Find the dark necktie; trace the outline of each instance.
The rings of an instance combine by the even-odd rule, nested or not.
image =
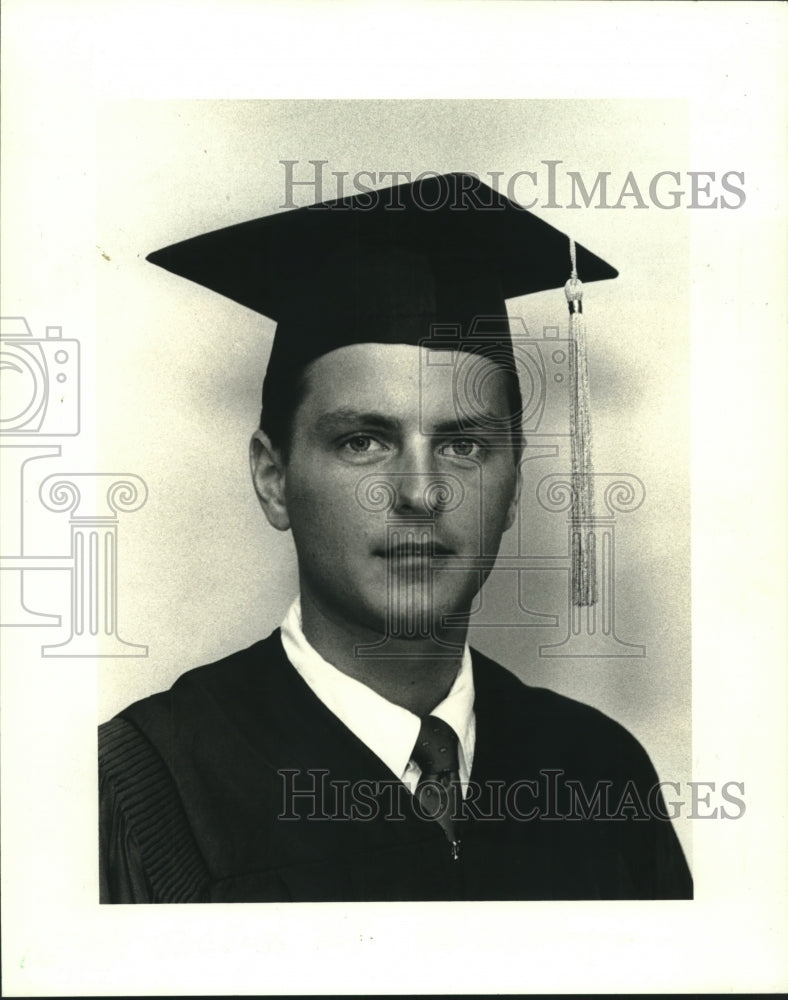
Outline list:
[[[422,773],[414,794],[421,816],[439,822],[450,844],[453,859],[458,860],[460,844],[455,817],[459,815],[461,796],[459,769],[458,737],[452,728],[440,718],[429,716],[422,720],[420,731],[411,757],[421,769]]]

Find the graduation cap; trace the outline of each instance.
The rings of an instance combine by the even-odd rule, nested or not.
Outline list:
[[[577,275],[587,282],[616,277],[618,271],[547,223],[469,174],[426,175],[410,183],[270,215],[191,238],[149,254],[148,261],[212,290],[274,320],[277,324],[262,397],[314,360],[338,348],[364,342],[418,344],[428,340],[436,328],[455,332],[441,341],[446,348],[485,353],[515,368],[505,301],[510,298],[566,286],[575,340],[584,351],[579,320],[582,309],[582,288]],[[574,379],[576,391],[571,417],[574,483],[578,494],[590,490],[590,434],[584,354],[578,353]],[[593,580],[590,587],[575,588],[575,603],[594,603]],[[486,337],[469,337],[481,318],[485,323]]]
[[[469,174],[428,175],[415,182],[275,214],[203,234],[149,254],[148,261],[210,289],[276,321],[277,327],[268,372],[303,366],[338,347],[364,342],[416,344],[427,338],[436,324],[468,332],[471,322],[480,316],[500,318],[500,344],[508,344],[505,299],[563,286],[569,274],[569,245],[567,236]],[[579,245],[576,264],[584,282],[616,277],[618,271]]]

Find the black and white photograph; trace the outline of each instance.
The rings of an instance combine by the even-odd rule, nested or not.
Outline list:
[[[632,230],[628,215],[644,197],[699,198],[696,175],[656,177],[588,171],[591,161],[566,163],[584,143],[571,124],[605,113],[631,130],[641,108],[578,102],[290,102],[113,106],[107,128],[114,144],[133,136],[160,157],[167,136],[160,204],[144,193],[156,221],[153,253],[126,250],[119,190],[140,190],[140,158],[110,146],[103,250],[111,260],[98,288],[113,319],[119,297],[141,303],[125,317],[122,393],[146,399],[164,370],[177,403],[156,413],[158,470],[143,426],[128,428],[146,444],[136,466],[149,491],[147,535],[164,557],[173,588],[165,609],[183,604],[183,579],[193,591],[177,628],[160,611],[166,591],[145,581],[150,607],[135,630],[158,626],[168,633],[167,660],[151,651],[133,673],[137,685],[180,675],[190,654],[215,663],[180,678],[170,692],[125,708],[101,729],[101,898],[109,902],[692,898],[690,870],[670,821],[690,794],[687,447],[686,359],[688,297],[670,280],[686,247],[686,224],[671,216],[671,256],[660,271],[646,237],[620,242],[630,276],[521,204],[548,202],[565,229],[587,214],[583,229],[615,257],[612,232]],[[183,202],[187,217],[168,231],[180,237],[194,218],[231,223],[158,248],[168,221]],[[641,745],[604,708],[670,747],[659,775]],[[645,430],[646,460],[627,439],[670,403],[671,434]],[[686,108],[667,104],[660,146],[685,138]],[[673,601],[645,596],[650,575],[672,582]],[[200,481],[200,511],[178,501],[184,482]],[[202,196],[179,197],[202,155]],[[143,362],[165,331],[170,352],[154,369]],[[613,439],[594,456],[592,399],[599,394],[598,436]],[[722,195],[740,203],[742,178],[724,176]],[[549,150],[538,159],[520,152],[523,133]],[[128,696],[113,664],[107,685],[116,700]],[[227,419],[245,420],[250,457]],[[417,160],[405,148],[412,134],[425,133]],[[465,136],[461,153],[446,150],[447,137]],[[132,211],[135,243],[144,231],[140,211]],[[182,448],[200,425],[200,448]],[[255,193],[233,191],[240,174]],[[649,349],[636,333],[649,323]]]
[[[705,103],[682,41],[677,80],[645,83],[628,60],[592,81],[593,45],[615,4],[487,4],[436,5],[422,15],[434,27],[450,11],[460,19],[429,60],[425,29],[391,21],[392,7],[316,6],[269,10],[198,5],[189,31],[170,5],[153,40],[152,6],[122,3],[75,41],[71,111],[52,80],[37,88],[14,50],[5,75],[22,83],[4,127],[4,243],[2,350],[4,740],[5,956],[13,996],[351,992],[773,991],[786,981],[778,943],[785,926],[785,851],[776,818],[784,809],[784,540],[784,289],[784,155],[746,93],[776,96],[776,51]],[[629,30],[646,43],[648,23],[666,52],[683,10],[730,42],[742,7],[661,5],[633,5]],[[54,44],[55,30],[13,6],[17,35]],[[742,28],[760,41],[786,27],[775,4]],[[540,77],[528,18],[540,39],[554,36],[555,63]],[[750,930],[727,975],[708,959],[739,940],[745,915]],[[298,11],[332,42],[333,58],[295,29]],[[200,77],[200,53],[223,49],[210,77]],[[506,26],[521,32],[522,86]],[[425,54],[412,79],[403,41]],[[254,37],[275,60],[253,70]],[[86,6],[66,4],[84,26]]]

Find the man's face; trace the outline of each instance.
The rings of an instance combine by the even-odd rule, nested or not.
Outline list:
[[[419,635],[441,623],[444,614],[467,611],[489,570],[468,564],[468,558],[497,555],[502,533],[514,520],[519,481],[518,458],[510,441],[502,440],[501,427],[510,413],[504,374],[488,359],[472,358],[485,393],[471,430],[458,427],[452,364],[426,365],[425,348],[365,343],[338,349],[317,359],[308,369],[305,396],[295,416],[288,462],[284,469],[284,501],[297,552],[302,592],[333,621],[382,633],[388,628],[398,634]],[[436,556],[445,568],[434,566]]]

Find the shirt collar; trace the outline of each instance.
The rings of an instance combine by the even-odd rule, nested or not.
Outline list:
[[[281,638],[286,655],[294,667],[316,696],[401,780],[405,775],[420,728],[421,718],[408,710],[389,701],[361,682],[348,676],[326,661],[306,639],[302,627],[300,598],[296,597],[281,624]],[[447,696],[431,713],[449,724],[458,735],[461,755],[461,776],[466,782],[472,766],[475,731],[473,674],[469,647],[466,641],[459,671]]]

